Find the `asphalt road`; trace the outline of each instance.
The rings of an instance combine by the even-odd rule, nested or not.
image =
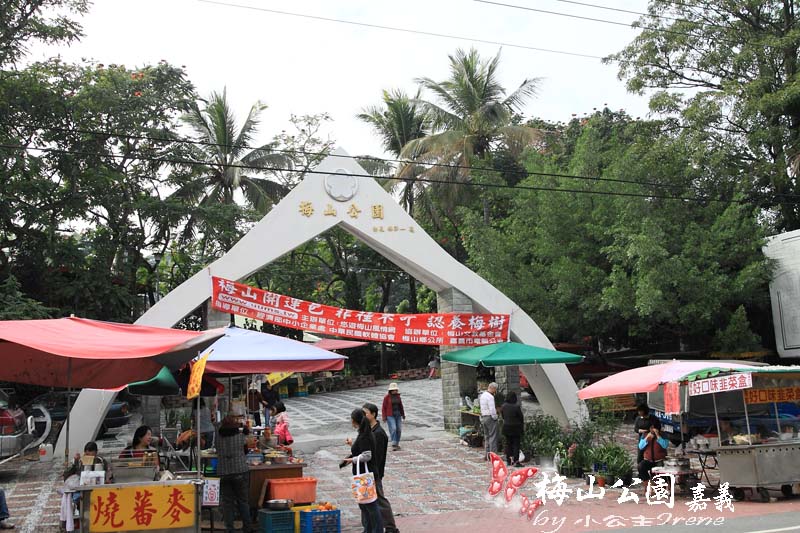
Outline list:
[[[721,533],[778,533],[800,531],[800,512],[788,512],[773,514],[769,512],[769,504],[764,504],[764,514],[736,517],[727,517],[720,525],[687,525],[683,523],[656,526],[661,531],[667,531],[671,533],[695,533],[702,529],[710,532],[717,531]],[[635,528],[614,529],[615,533],[630,532],[641,533],[643,527],[633,527]]]

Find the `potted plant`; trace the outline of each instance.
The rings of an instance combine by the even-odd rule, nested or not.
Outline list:
[[[526,423],[523,436],[523,451],[530,456],[538,456],[538,464],[545,467],[554,468],[557,466],[554,461],[556,453],[560,450],[564,450],[563,440],[564,436],[562,429],[557,419],[550,415],[536,415]]]
[[[627,450],[618,444],[606,444],[593,449],[592,457],[594,470],[598,479],[602,476],[604,480],[603,482],[609,484],[614,484],[618,478],[625,480],[630,478],[632,473],[632,463],[631,458]]]
[[[582,478],[584,474],[584,464],[582,455],[579,452],[581,446],[573,442],[565,451],[564,455],[562,457],[559,470],[561,474],[570,477]]]

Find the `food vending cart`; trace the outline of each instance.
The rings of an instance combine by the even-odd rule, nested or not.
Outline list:
[[[688,383],[689,398],[710,397],[713,405],[719,445],[715,448],[721,482],[727,482],[734,497],[744,499],[746,489],[757,493],[763,502],[770,501],[770,490],[779,488],[786,497],[792,494],[794,484],[800,483],[800,439],[798,435],[799,418],[797,404],[800,399],[800,367],[763,367],[745,372],[737,372]]]

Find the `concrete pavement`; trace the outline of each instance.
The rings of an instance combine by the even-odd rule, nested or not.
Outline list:
[[[482,451],[464,447],[456,437],[442,430],[440,381],[400,382],[408,417],[400,451],[389,451],[385,484],[386,493],[394,508],[398,525],[403,532],[465,532],[522,531],[536,533],[588,533],[612,529],[625,530],[654,525],[665,531],[688,533],[702,527],[726,533],[782,533],[800,525],[800,499],[777,500],[772,503],[734,502],[735,510],[718,512],[710,502],[707,511],[694,513],[688,508],[689,496],[677,496],[673,509],[646,505],[641,487],[632,490],[641,498],[639,503],[617,503],[623,491],[609,488],[603,499],[577,501],[575,490],[587,488],[583,480],[567,480],[566,487],[573,491],[560,506],[552,500],[541,507],[532,521],[519,516],[519,499],[506,506],[501,497],[489,498],[487,491],[490,479],[489,464],[482,460]],[[309,464],[304,474],[318,479],[318,501],[331,501],[341,509],[345,533],[360,532],[358,507],[350,498],[350,469],[338,469],[338,463],[349,451],[343,440],[354,433],[349,422],[349,412],[367,401],[380,404],[386,389],[387,382],[373,388],[313,395],[306,398],[292,398],[287,401],[298,456],[303,456]],[[0,487],[6,490],[12,519],[24,533],[54,533],[59,530],[58,516],[59,500],[57,490],[61,485],[59,461],[44,463],[16,460],[0,466]],[[620,430],[617,440],[632,449],[635,438],[631,426]],[[533,480],[520,489],[521,494],[534,497],[537,491]],[[711,524],[696,525],[697,517],[711,520]],[[536,409],[527,397],[526,411]],[[718,525],[713,525],[718,518],[724,520]]]

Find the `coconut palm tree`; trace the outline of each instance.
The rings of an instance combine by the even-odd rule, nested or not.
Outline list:
[[[469,166],[476,160],[483,160],[494,149],[500,146],[518,153],[540,138],[539,130],[514,123],[515,115],[521,112],[526,102],[536,94],[540,80],[536,78],[526,79],[509,95],[498,79],[500,52],[490,60],[482,59],[474,48],[466,52],[459,48],[455,54],[450,56],[450,77],[440,83],[426,77],[415,80],[432,96],[432,100],[416,99],[416,103],[425,111],[431,122],[433,133],[423,138],[414,139],[404,145],[401,156],[406,158],[444,164],[452,167],[434,166],[426,171],[427,176],[453,181],[469,180]],[[444,186],[438,188],[437,198],[446,206],[460,205],[463,199],[462,188]]]
[[[383,105],[367,107],[356,117],[373,127],[381,138],[384,149],[399,158],[404,146],[410,142],[425,137],[429,132],[429,123],[426,115],[415,102],[419,100],[419,90],[413,99],[401,90],[397,90],[383,92]],[[413,216],[415,208],[415,197],[424,194],[424,187],[413,179],[423,172],[423,168],[418,165],[400,163],[395,173],[395,177],[404,179],[385,180],[385,186],[393,191],[399,186],[403,186],[400,194],[401,204],[408,213]],[[408,278],[409,300],[410,313],[417,313],[416,282],[409,274]]]
[[[237,127],[236,120],[223,89],[222,94],[213,92],[203,107],[198,104],[182,119],[192,129],[199,143],[191,145],[190,154],[194,160],[206,162],[194,171],[198,177],[184,184],[173,193],[173,197],[200,208],[212,208],[218,205],[233,206],[237,204],[236,193],[240,192],[246,205],[260,214],[266,214],[270,207],[288,193],[288,187],[259,175],[270,172],[258,169],[262,167],[285,169],[291,165],[291,159],[284,154],[275,152],[270,144],[254,149],[250,147],[259,125],[259,115],[267,106],[258,101],[253,105],[241,127]],[[185,237],[192,235],[197,224],[202,222],[202,209],[191,216],[184,232]]]
[[[419,90],[413,99],[401,90],[383,91],[383,105],[367,107],[356,117],[372,126],[381,138],[384,149],[399,158],[404,147],[411,141],[423,138],[429,133],[429,125],[427,117],[420,106],[416,104],[420,97]],[[395,175],[406,178],[403,182],[395,181],[390,181],[391,189],[402,183],[401,202],[407,212],[413,216],[415,195],[419,193],[420,189],[412,178],[421,172],[419,165],[408,165],[400,164]]]

